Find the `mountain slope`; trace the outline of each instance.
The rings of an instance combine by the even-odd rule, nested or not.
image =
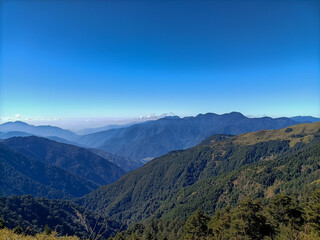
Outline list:
[[[116,222],[106,221],[102,218],[98,219],[98,216],[91,212],[71,202],[63,200],[49,200],[42,198],[38,199],[28,195],[26,196],[12,196],[7,198],[3,197],[0,197],[0,218],[4,219],[4,225],[8,228],[12,229],[19,225],[23,230],[28,229],[27,233],[32,233],[43,232],[45,225],[47,225],[53,230],[57,231],[59,235],[76,235],[84,239],[89,237],[92,230],[91,240],[98,235],[100,229],[100,234],[107,237],[115,233],[115,229],[120,227]]]
[[[100,185],[105,185],[115,181],[126,172],[114,164],[84,148],[77,147],[72,145],[60,143],[44,138],[32,136],[30,137],[17,137],[4,140],[3,143],[8,146],[25,155],[52,165],[65,169],[73,174],[78,175]]]
[[[111,154],[107,152],[100,149],[90,148],[92,149],[87,149],[89,150],[95,154],[100,156],[104,158],[118,166],[127,172],[129,172],[142,166],[143,166],[144,163],[138,160],[134,160],[127,157],[119,156],[120,155]]]
[[[2,196],[31,194],[35,196],[39,196],[51,198],[64,198],[79,197],[90,192],[99,186],[81,177],[71,174],[65,170],[33,159],[25,156],[15,151],[4,144],[0,143],[0,195]]]
[[[78,137],[78,135],[68,130],[63,129],[58,127],[50,126],[38,126],[30,125],[26,123],[19,121],[15,121],[17,122],[10,122],[4,123],[0,125],[0,132],[23,132],[27,134],[45,137],[54,136],[65,139],[69,141],[77,141]]]
[[[274,119],[266,117],[262,118],[248,118],[239,113],[234,112],[227,114],[219,115],[211,113],[205,114],[201,114],[195,117],[187,117],[183,118],[175,117],[168,117],[153,121],[138,124],[125,128],[115,129],[82,136],[79,140],[81,144],[95,148],[99,148],[111,153],[120,155],[140,160],[154,158],[173,150],[189,148],[199,143],[206,138],[214,134],[230,134],[235,135],[247,132],[251,132],[266,129],[277,129],[296,124],[298,123],[288,118],[282,118]]]
[[[261,131],[234,136],[220,135],[213,136],[195,147],[184,151],[173,151],[148,163],[142,167],[127,174],[111,185],[102,187],[77,201],[83,205],[97,211],[104,211],[109,219],[116,219],[131,223],[154,217],[173,218],[177,217],[185,218],[199,207],[209,212],[214,212],[217,206],[222,206],[227,203],[235,203],[247,196],[252,195],[256,197],[271,196],[277,192],[292,192],[296,189],[303,190],[318,187],[312,183],[320,179],[320,174],[318,163],[320,156],[320,123],[302,124],[279,130]],[[300,184],[299,188],[295,187]]]

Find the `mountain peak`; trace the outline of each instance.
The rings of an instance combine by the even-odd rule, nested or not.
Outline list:
[[[230,116],[234,116],[247,118],[241,113],[239,112],[234,112],[236,111],[224,114],[222,115]]]

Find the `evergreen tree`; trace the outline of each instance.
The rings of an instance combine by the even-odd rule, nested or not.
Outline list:
[[[44,232],[46,235],[50,235],[52,232],[51,228],[47,225],[46,224],[44,228]]]
[[[230,226],[231,226],[230,232],[232,236],[229,238],[244,239],[254,239],[258,240],[262,239],[266,236],[269,236],[273,234],[273,230],[271,226],[267,221],[267,218],[263,215],[261,203],[257,201],[253,202],[253,201],[248,200],[242,202],[239,206],[234,209],[231,218],[231,222]]]
[[[320,236],[320,190],[314,192],[311,196],[305,210],[307,220],[313,230]]]
[[[4,219],[2,218],[0,218],[0,229],[4,229],[5,225]]]
[[[19,234],[23,234],[23,230],[20,226],[16,226],[13,230],[14,233]]]
[[[207,225],[210,219],[208,216],[204,215],[202,211],[199,209],[197,209],[197,211],[189,217],[185,224],[184,229],[184,239],[187,240],[193,240],[200,239],[208,235],[208,227]]]
[[[304,221],[303,216],[303,209],[299,206],[297,201],[290,197],[285,195],[279,194],[272,198],[269,203],[267,209],[267,214],[269,214],[269,219],[273,226],[283,238],[288,238],[292,239],[298,237],[299,233],[303,228]]]
[[[230,206],[227,207],[221,210],[217,210],[215,214],[210,221],[208,225],[209,227],[209,232],[213,239],[228,239],[226,233],[230,230],[231,218]]]

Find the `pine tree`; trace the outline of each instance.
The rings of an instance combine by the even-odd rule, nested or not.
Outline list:
[[[23,230],[20,226],[16,226],[13,230],[14,233],[19,234],[23,234]]]
[[[0,218],[0,229],[4,229],[5,225],[4,219],[2,218]]]
[[[310,225],[313,230],[320,236],[320,190],[314,192],[309,199],[309,203],[307,205],[305,210],[306,214],[307,221]]]
[[[44,228],[44,232],[46,235],[50,235],[52,232],[51,228],[47,225],[46,224]]]
[[[187,240],[195,240],[200,239],[208,235],[208,227],[207,225],[210,219],[208,216],[204,215],[202,211],[198,208],[197,211],[189,217],[184,226],[184,239]]]

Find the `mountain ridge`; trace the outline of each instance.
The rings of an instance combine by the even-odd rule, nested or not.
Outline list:
[[[16,151],[24,155],[66,170],[76,175],[78,175],[91,181],[99,185],[105,185],[115,181],[126,172],[108,160],[97,155],[87,149],[67,144],[56,142],[42,137],[30,136],[28,137],[14,137],[3,141],[2,143],[12,148]]]
[[[1,174],[0,185],[0,195],[2,196],[31,194],[38,197],[59,198],[64,198],[69,199],[73,197],[78,197],[88,193],[97,188],[98,188],[98,185],[80,176],[75,175],[61,168],[33,159],[18,152],[2,143],[0,143],[0,163],[1,167],[0,170]]]
[[[82,136],[79,141],[81,144],[104,150],[111,153],[129,157],[140,160],[157,157],[173,150],[184,149],[194,146],[206,138],[214,134],[228,134],[235,135],[247,132],[251,132],[263,129],[278,129],[299,123],[287,118],[271,118],[267,117],[259,118],[246,118],[243,114],[236,112],[229,113],[220,115],[213,113],[200,114],[195,117],[175,118],[164,118],[149,122],[131,126],[127,128],[112,129],[107,131],[100,132]]]
[[[71,141],[77,141],[78,137],[78,135],[71,131],[54,126],[48,125],[44,125],[36,126],[28,124],[24,122],[18,121],[14,121],[16,122],[7,122],[0,125],[0,132],[23,132],[27,134],[45,137],[49,137],[54,136]]]

